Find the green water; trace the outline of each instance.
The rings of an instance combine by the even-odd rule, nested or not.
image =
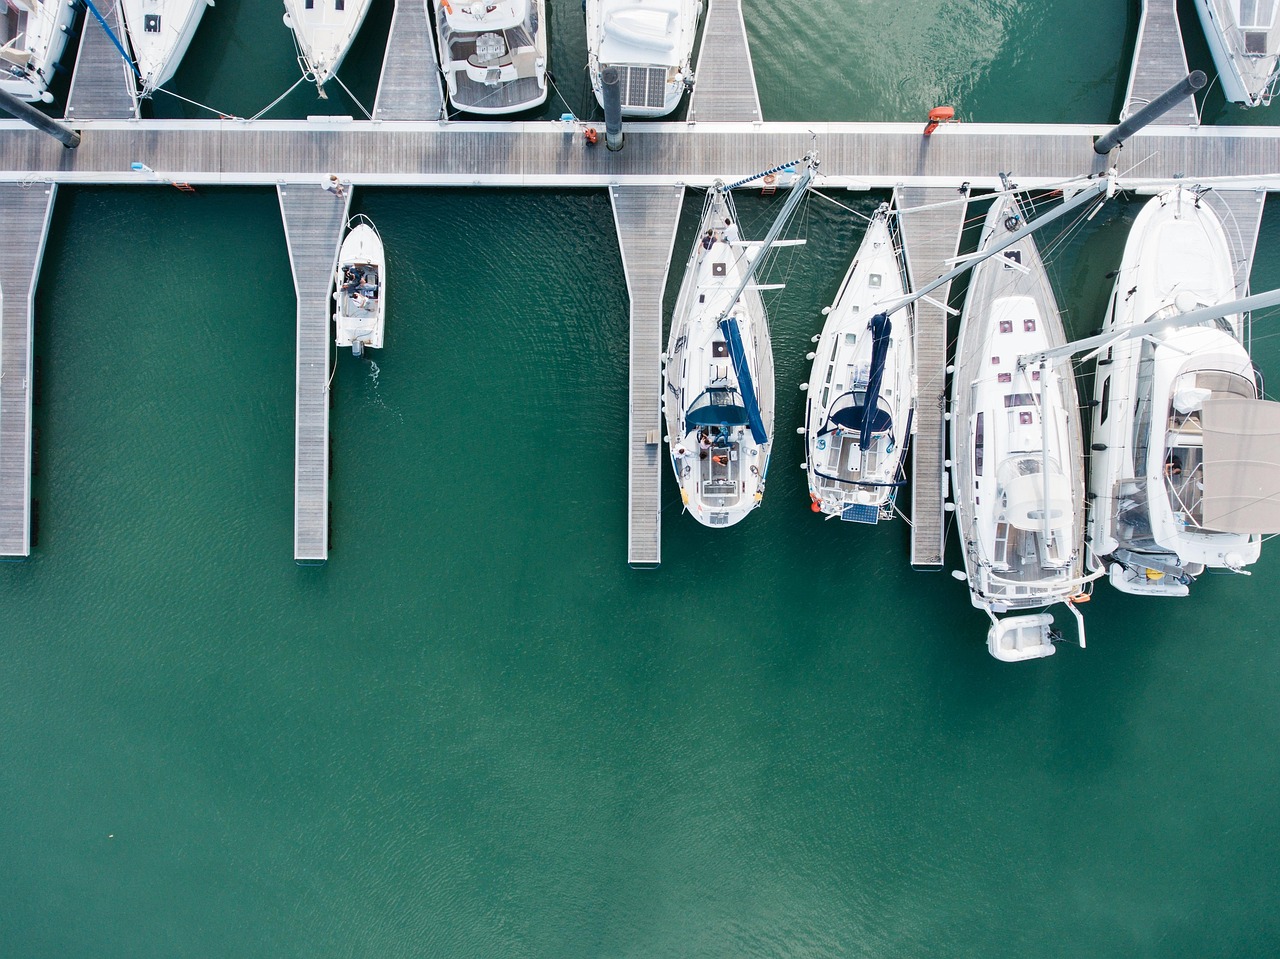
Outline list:
[[[667,476],[662,568],[642,574],[626,568],[627,299],[608,201],[602,192],[359,190],[355,201],[387,239],[392,293],[386,347],[370,361],[339,357],[333,409],[333,554],[324,569],[292,564],[294,298],[276,197],[270,190],[202,190],[193,196],[157,189],[62,189],[37,298],[39,545],[28,563],[0,565],[0,957],[573,957],[1268,956],[1280,949],[1276,760],[1280,547],[1268,545],[1251,578],[1206,575],[1188,601],[1143,602],[1101,587],[1086,611],[1091,645],[1020,667],[995,663],[984,651],[985,618],[947,574],[909,571],[907,527],[822,523],[808,512],[798,435],[807,349],[862,233],[855,215],[813,198],[801,214],[808,247],[786,251],[774,271],[790,285],[771,300],[779,392],[777,447],[765,505],[737,528],[711,532],[682,516]],[[1122,91],[1136,12],[1116,2],[746,5],[765,115],[773,119],[913,119],[946,98],[969,120],[1107,121]],[[293,82],[292,50],[274,4],[222,1],[208,14],[176,89],[234,112],[254,113]],[[1071,333],[1095,328],[1136,204],[1120,202],[1052,248],[1051,265]],[[574,109],[585,113],[578,3],[552,4],[553,68]],[[1280,220],[1265,219],[1253,285],[1280,286]],[[1280,375],[1280,332],[1258,317],[1254,359],[1272,380]],[[373,99],[377,42],[343,71],[358,99]],[[738,203],[749,233],[760,233],[777,204],[748,194]],[[298,89],[280,115],[351,110]],[[690,195],[676,248],[677,270],[692,239],[699,198]],[[386,33],[390,4],[373,11],[365,33]],[[865,214],[884,196],[840,194]],[[1107,37],[1066,39],[1084,21]]]

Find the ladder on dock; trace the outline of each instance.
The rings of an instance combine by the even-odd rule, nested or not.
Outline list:
[[[628,456],[628,563],[635,568],[655,567],[660,564],[662,446],[661,381],[660,361],[663,320],[663,301],[673,244],[683,202],[684,187],[612,187],[610,195],[630,301]]]
[[[68,99],[66,118],[70,120],[134,118],[138,115],[133,73],[104,29],[91,12],[86,11]],[[118,9],[118,0],[99,0],[98,7],[119,38],[124,38],[123,22]]]
[[[439,64],[427,11],[433,7],[418,0],[396,0],[394,12],[373,112],[374,120],[436,120],[442,118],[444,101]]]
[[[703,35],[695,72],[695,81],[687,118],[692,121],[758,121],[762,119],[760,104],[740,0],[709,0],[703,27]]]
[[[34,331],[34,297],[56,193],[54,184],[26,184],[0,183],[0,224],[4,225],[5,253],[0,259],[0,456],[0,556],[18,558],[31,555],[32,404],[34,389],[33,335]]]
[[[318,181],[279,184],[277,188],[297,298],[295,433],[294,558],[299,564],[318,564],[327,560],[329,539],[328,520],[330,334],[333,278],[350,202],[350,187],[342,198],[325,190]]]
[[[1124,120],[1188,75],[1189,71],[1181,35],[1176,0],[1142,0],[1142,7],[1131,71],[1120,119]],[[1168,125],[1198,125],[1200,120],[1194,95],[1189,96],[1153,123]]]
[[[912,452],[911,564],[915,569],[936,568],[943,564],[945,537],[944,417],[946,398],[947,313],[923,298],[915,303],[916,374],[918,391]],[[899,222],[912,288],[924,285],[950,268],[946,261],[956,256],[966,212],[968,192],[966,188],[901,187],[894,190],[893,205],[899,210]],[[951,289],[948,283],[930,296],[939,303],[946,303]]]

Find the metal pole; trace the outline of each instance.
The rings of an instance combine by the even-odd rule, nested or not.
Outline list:
[[[1115,127],[1096,142],[1094,146],[1095,152],[1100,155],[1105,155],[1118,146],[1126,139],[1161,116],[1186,98],[1205,86],[1207,78],[1204,72],[1196,70]]]
[[[624,140],[621,123],[621,94],[619,72],[616,67],[608,66],[602,72],[602,87],[606,129],[606,148],[613,153],[622,149]]]
[[[78,133],[4,90],[0,90],[0,109],[59,140],[66,148],[76,148],[82,139]]]

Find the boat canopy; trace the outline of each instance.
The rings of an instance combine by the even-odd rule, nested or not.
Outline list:
[[[1263,534],[1280,532],[1280,403],[1235,397],[1205,399],[1202,409],[1203,437],[1203,481],[1202,522],[1206,529],[1243,534]]]
[[[748,425],[748,414],[741,402],[741,397],[737,390],[730,388],[709,388],[698,395],[685,414],[686,429],[695,427],[736,426]]]
[[[833,403],[825,424],[820,431],[820,435],[832,431],[837,427],[859,432],[864,437],[859,444],[864,448],[870,447],[870,435],[888,432],[892,426],[892,417],[890,411],[878,397],[875,408],[868,415],[867,404],[868,393],[863,390],[854,390],[841,395]]]
[[[720,320],[719,326],[726,339],[748,421],[756,445],[764,445],[768,439],[761,414],[736,317],[726,317]]]
[[[999,484],[1003,490],[1005,505],[1005,520],[1017,529],[1034,532],[1044,530],[1047,518],[1049,529],[1069,528],[1074,515],[1070,483],[1051,460],[1047,484],[1048,497],[1046,502],[1046,478],[1043,474],[1043,461],[1037,456],[1023,456],[1006,460],[998,471]]]

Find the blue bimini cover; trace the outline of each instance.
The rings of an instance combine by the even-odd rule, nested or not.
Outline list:
[[[768,440],[751,376],[747,363],[743,344],[736,318],[728,317],[721,320],[719,324],[727,342],[729,351],[753,438],[757,445],[764,445]]]

